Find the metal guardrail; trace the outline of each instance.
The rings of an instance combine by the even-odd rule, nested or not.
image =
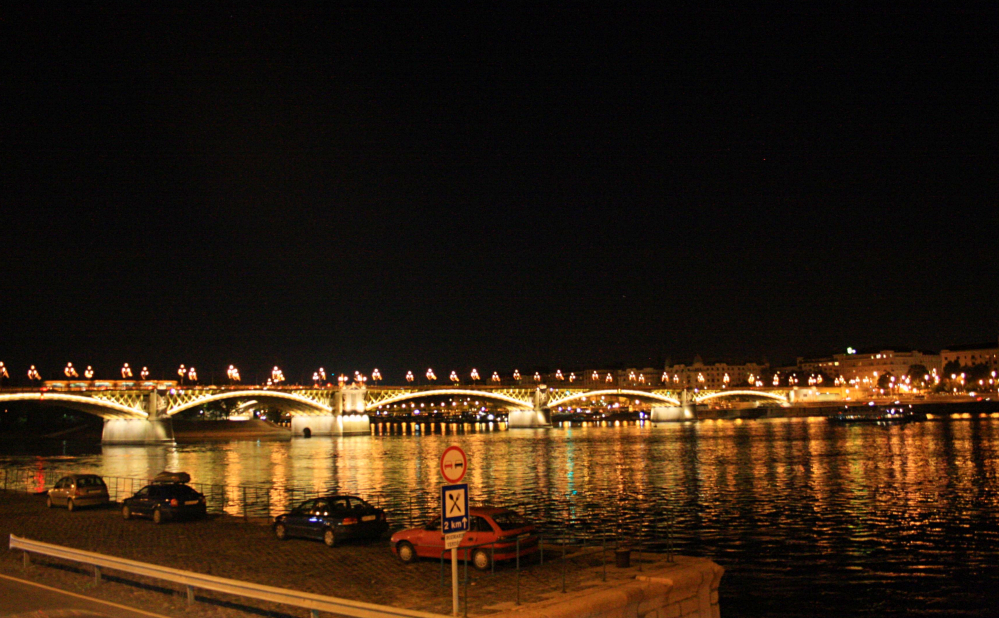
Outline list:
[[[85,564],[93,566],[96,580],[100,581],[101,573],[100,569],[104,568],[179,584],[186,587],[188,603],[194,603],[194,589],[206,590],[280,604],[309,609],[314,617],[321,611],[357,618],[447,618],[445,615],[367,603],[280,588],[186,571],[26,539],[10,534],[9,549],[19,549],[25,552],[24,559],[27,565],[29,553],[39,554]]]

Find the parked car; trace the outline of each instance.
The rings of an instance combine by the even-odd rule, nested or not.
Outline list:
[[[122,501],[122,517],[127,520],[135,516],[151,517],[154,523],[159,524],[163,521],[206,516],[206,497],[183,482],[177,482],[181,478],[189,480],[187,473],[163,473],[155,478],[153,483],[142,488],[132,496]]]
[[[330,495],[305,501],[289,512],[275,518],[273,529],[277,538],[283,540],[293,537],[316,539],[321,539],[331,548],[341,541],[351,539],[374,539],[386,532],[388,528],[387,518],[384,510],[375,507],[359,497],[346,495]]]
[[[458,558],[463,559],[470,558],[474,566],[481,570],[489,569],[493,560],[500,561],[517,557],[517,541],[519,537],[519,555],[523,557],[538,551],[539,538],[535,533],[536,527],[513,510],[499,507],[470,507],[469,512],[470,517],[469,528],[458,548]],[[420,557],[435,558],[450,558],[451,552],[444,549],[444,536],[441,530],[441,519],[437,518],[428,522],[425,526],[396,532],[390,539],[391,548],[404,563],[413,563]]]
[[[64,506],[71,512],[80,507],[107,504],[109,500],[108,489],[104,481],[100,476],[93,474],[73,474],[63,477],[58,480],[53,488],[48,491],[47,505],[50,509],[56,506]]]

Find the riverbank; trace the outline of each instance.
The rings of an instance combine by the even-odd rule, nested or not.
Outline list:
[[[189,606],[184,591],[154,581],[119,573],[103,573],[103,583],[96,584],[91,570],[79,565],[36,556],[25,570],[20,552],[6,548],[9,535],[205,574],[377,604],[448,614],[451,610],[450,581],[437,560],[427,560],[404,566],[390,551],[386,538],[370,544],[347,544],[330,549],[321,543],[301,540],[277,541],[269,526],[243,522],[240,518],[217,514],[202,520],[155,525],[149,520],[123,520],[116,505],[73,512],[45,508],[44,495],[0,491],[0,534],[5,546],[0,552],[0,573],[134,607],[155,607],[165,615],[231,618],[262,615],[307,616],[308,611],[198,591],[199,602]],[[602,555],[593,548],[567,546],[567,561],[561,562],[561,546],[547,546],[544,565],[534,559],[518,574],[512,564],[498,564],[495,573],[468,570],[468,615],[489,616],[511,609],[518,596],[523,604],[562,596],[563,585],[569,596],[589,594],[601,586],[605,564],[609,583],[629,584],[654,570],[668,568],[663,554],[633,553],[629,568],[615,567],[613,551]]]

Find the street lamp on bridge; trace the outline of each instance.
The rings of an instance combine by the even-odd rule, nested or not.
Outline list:
[[[230,365],[227,370],[227,376],[230,382],[239,382],[241,379],[239,371],[234,365]]]
[[[3,362],[0,362],[0,380],[5,379],[3,378],[9,379],[9,375],[5,366]]]
[[[498,373],[494,371],[491,377],[491,381],[495,383],[499,383],[500,381],[500,377]]]
[[[140,371],[140,376],[142,380],[146,380],[148,377],[150,372],[146,366],[143,366],[141,372]]]
[[[379,381],[382,380],[382,376],[380,372],[377,368],[374,368],[372,372],[371,378],[373,382],[374,382],[376,386]]]
[[[184,380],[187,374],[187,370],[184,364],[181,364],[178,369],[177,373],[180,379],[181,386],[183,386]]]
[[[408,383],[410,383],[414,382],[415,378],[415,377],[412,371],[410,370],[409,372],[408,370],[405,378]]]
[[[41,377],[38,371],[35,366],[36,365],[31,365],[28,371],[27,376],[31,381],[40,381]]]
[[[128,363],[124,363],[124,364],[121,370],[122,378],[125,379],[132,378],[133,376],[132,371]]]
[[[64,374],[65,374],[67,378],[73,378],[78,377],[77,373],[71,362],[69,362],[64,370]]]
[[[438,378],[437,377],[433,371],[432,368],[428,368],[427,373],[426,371],[426,376],[429,381],[434,381]]]
[[[195,383],[198,379],[196,370],[193,366],[189,368],[187,376],[190,382]]]

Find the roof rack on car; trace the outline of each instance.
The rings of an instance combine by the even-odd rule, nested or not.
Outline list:
[[[175,472],[163,471],[155,476],[152,483],[163,484],[188,483],[191,477],[187,472]]]

